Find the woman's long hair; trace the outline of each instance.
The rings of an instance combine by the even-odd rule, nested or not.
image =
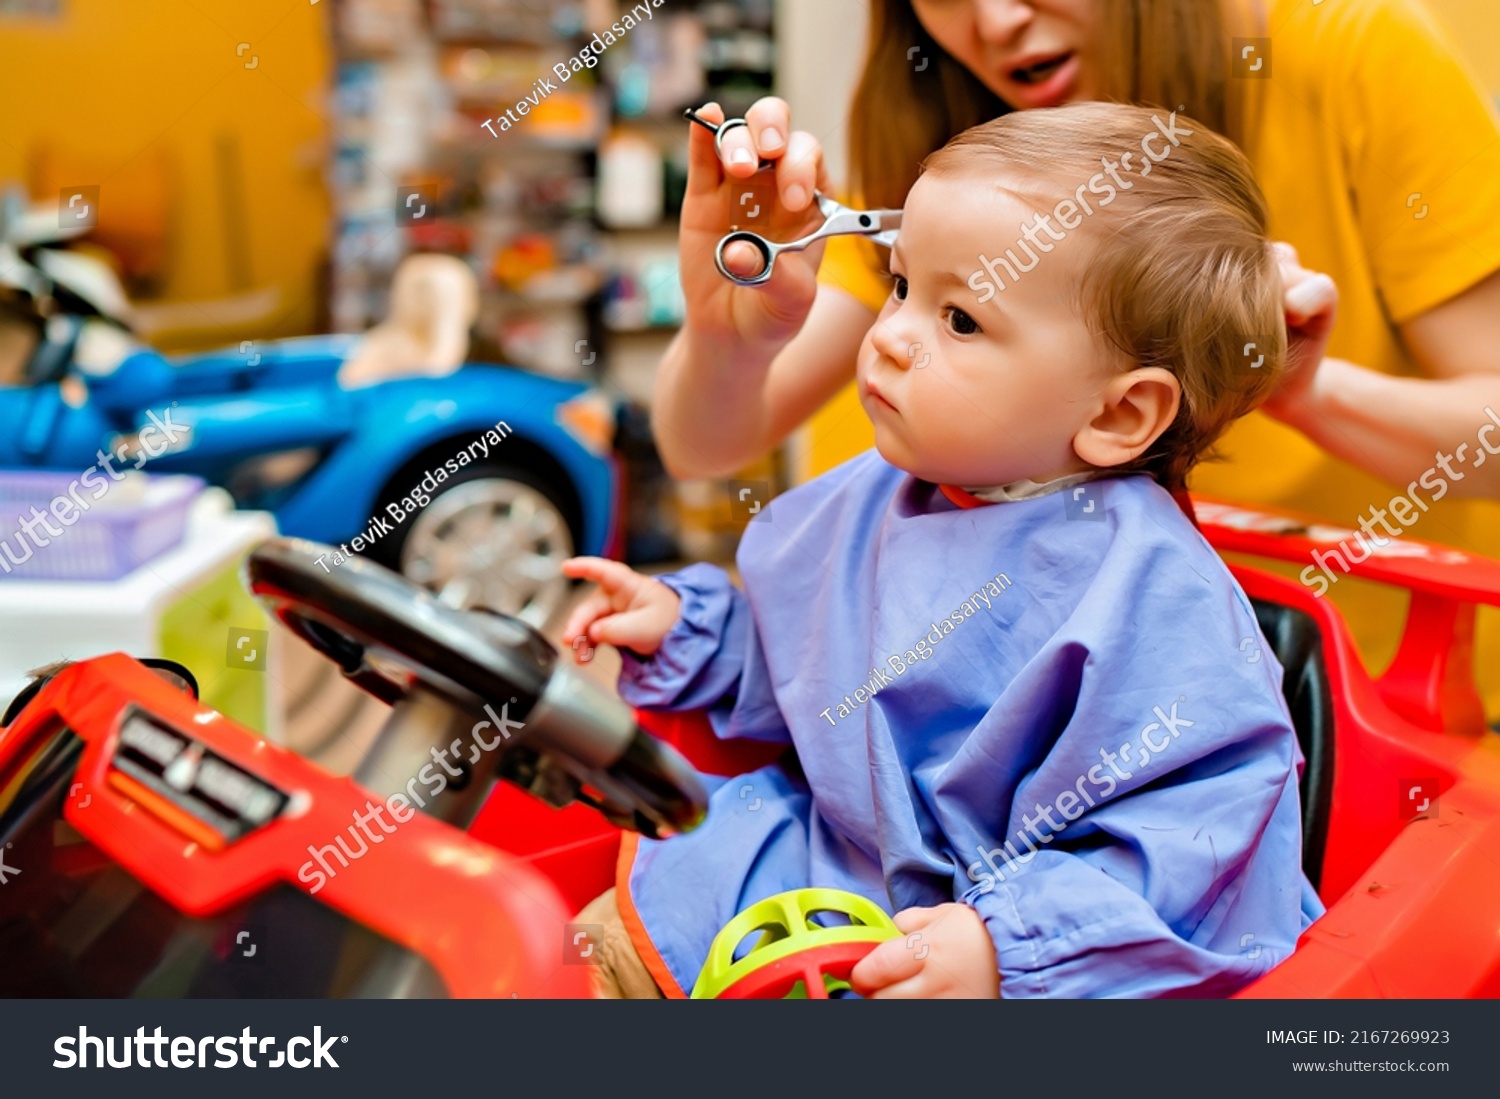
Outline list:
[[[872,18],[864,68],[852,102],[849,141],[852,194],[869,207],[899,207],[917,177],[921,161],[960,132],[1012,110],[965,67],[940,48],[918,21],[910,0],[871,0]],[[1100,0],[1095,62],[1104,99],[1185,112],[1245,148],[1246,123],[1239,81],[1230,80],[1231,31],[1249,37],[1262,20],[1255,0]]]

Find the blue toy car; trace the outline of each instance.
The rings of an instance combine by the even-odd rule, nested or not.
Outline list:
[[[137,346],[103,374],[81,368],[67,335],[48,332],[46,343],[65,346],[49,362],[33,359],[24,377],[0,378],[0,466],[83,471],[95,466],[196,474],[226,488],[241,506],[272,511],[284,532],[341,547],[326,567],[337,567],[346,552],[364,554],[439,592],[452,606],[493,608],[540,625],[564,602],[570,582],[560,572],[560,563],[574,553],[607,554],[613,549],[618,479],[610,450],[615,420],[613,402],[585,386],[493,365],[467,365],[443,377],[402,377],[354,388],[341,387],[336,374],[359,340],[351,335],[301,338],[171,359]]]

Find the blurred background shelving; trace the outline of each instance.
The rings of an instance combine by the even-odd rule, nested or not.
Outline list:
[[[677,0],[650,7],[613,0],[427,0],[337,0],[334,9],[334,84],[329,175],[336,227],[332,250],[328,320],[335,331],[360,331],[384,316],[392,271],[412,251],[440,251],[464,258],[481,282],[481,306],[470,357],[598,384],[626,400],[619,449],[628,471],[626,557],[637,562],[731,553],[739,531],[724,509],[698,507],[703,490],[673,491],[656,457],[647,414],[655,370],[683,315],[677,268],[676,225],[686,178],[687,127],[681,110],[713,98],[737,114],[774,87],[776,54],[772,0]],[[537,99],[516,125],[501,122],[501,116],[530,93]],[[746,472],[751,479],[775,480],[774,461]],[[633,10],[634,25],[613,43],[606,38]]]

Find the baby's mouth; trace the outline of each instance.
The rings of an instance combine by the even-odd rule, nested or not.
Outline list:
[[[893,411],[896,411],[895,407],[879,390],[874,384],[866,382],[866,390],[869,395],[882,404]]]
[[[1018,83],[1025,85],[1035,85],[1043,82],[1052,75],[1074,55],[1071,51],[1026,67],[1011,70],[1010,77]]]

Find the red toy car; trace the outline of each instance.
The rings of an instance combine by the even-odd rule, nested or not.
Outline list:
[[[279,539],[257,548],[248,565],[251,585],[295,632],[341,663],[349,677],[394,706],[391,716],[355,779],[336,778],[199,703],[190,672],[162,661],[153,669],[118,653],[65,667],[17,696],[0,727],[0,996],[200,997],[587,996],[587,969],[565,966],[563,927],[571,911],[542,874],[462,832],[498,773],[557,803],[582,798],[613,821],[659,836],[698,823],[706,801],[699,777],[672,752],[638,730],[631,709],[556,663],[551,645],[518,620],[451,610],[392,572],[358,561],[324,575],[312,543]]]
[[[623,825],[656,836],[697,823],[705,800],[695,775],[641,727],[675,744],[704,771],[728,775],[763,764],[777,749],[716,741],[701,715],[639,715],[567,672],[542,637],[508,618],[450,611],[395,575],[360,561],[323,575],[311,544],[279,539],[255,551],[249,566],[251,585],[295,632],[340,664],[353,681],[395,706],[390,721],[354,779],[336,779],[197,703],[183,669],[173,684],[118,653],[68,668],[17,698],[0,727],[0,995],[460,995],[586,996],[586,967],[569,965],[562,931],[569,914],[614,883]],[[1304,866],[1329,907],[1288,959],[1241,995],[1259,997],[1463,997],[1500,995],[1500,742],[1486,729],[1471,673],[1475,605],[1500,605],[1500,563],[1401,538],[1349,568],[1351,575],[1408,588],[1413,597],[1398,657],[1378,680],[1364,670],[1337,610],[1299,583],[1234,564],[1285,675],[1284,690],[1303,748]],[[1305,563],[1311,551],[1348,534],[1292,519],[1199,500],[1200,529],[1219,550]],[[440,753],[455,772],[434,795],[418,776],[436,771]],[[422,810],[397,818],[395,803],[426,792]],[[377,839],[372,811],[377,801],[392,810]],[[509,779],[480,805],[493,774]]]
[[[1500,563],[1403,537],[1349,568],[1351,576],[1407,588],[1412,600],[1397,658],[1377,680],[1366,671],[1337,609],[1307,586],[1234,563],[1230,568],[1253,601],[1262,631],[1285,672],[1284,691],[1307,763],[1301,782],[1304,867],[1328,908],[1288,959],[1239,995],[1269,998],[1447,998],[1500,996],[1500,737],[1487,729],[1472,675],[1472,645],[1476,604],[1500,605]],[[613,885],[620,835],[575,809],[552,814],[501,786],[475,822],[470,833],[521,855],[548,874],[576,906]],[[1220,551],[1307,564],[1311,552],[1354,535],[1304,520],[1199,499],[1195,517],[1205,537]],[[766,763],[766,748],[717,741],[700,715],[642,715],[642,724],[678,747],[705,772],[731,775]]]

